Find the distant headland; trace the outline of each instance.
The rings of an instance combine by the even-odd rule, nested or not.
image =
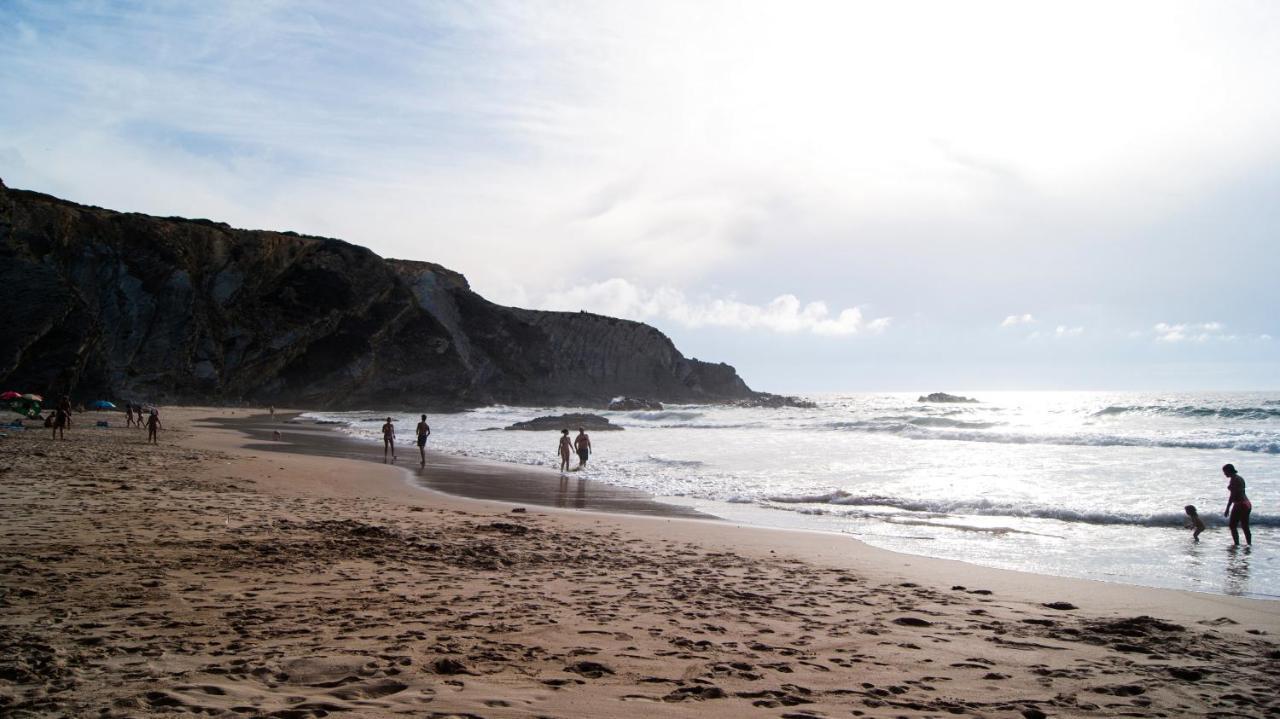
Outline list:
[[[643,397],[657,402],[779,404],[793,400],[752,390],[730,365],[686,358],[662,332],[646,324],[588,313],[527,310],[493,304],[471,290],[464,276],[435,263],[389,259],[344,241],[294,233],[238,229],[206,219],[164,218],[79,205],[43,194],[7,188],[0,181],[0,296],[11,318],[0,363],[0,383],[59,394],[169,402],[285,404],[320,408],[419,407],[441,410],[495,404],[561,404],[604,408],[618,396]]]

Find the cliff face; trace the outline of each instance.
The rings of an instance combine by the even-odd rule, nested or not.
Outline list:
[[[644,324],[585,313],[544,312],[497,306],[471,291],[463,275],[431,263],[383,259],[366,249],[337,240],[274,232],[237,230],[222,223],[121,213],[83,206],[36,193],[10,189],[0,183],[0,301],[5,319],[0,345],[0,389],[74,395],[78,399],[114,398],[172,402],[255,402],[331,408],[390,407],[454,408],[492,403],[600,405],[617,395],[643,396],[673,402],[714,402],[756,397],[730,366],[686,359],[661,332]]]

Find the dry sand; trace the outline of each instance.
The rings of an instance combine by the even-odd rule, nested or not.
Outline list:
[[[160,445],[147,446],[140,431],[88,428],[94,415],[83,415],[63,442],[33,429],[0,441],[0,716],[139,717],[185,713],[231,717],[485,717],[732,716],[736,717],[963,716],[1276,716],[1280,711],[1280,603],[1052,578],[893,554],[833,535],[737,527],[725,522],[606,514],[461,499],[412,487],[401,469],[348,459],[265,452],[233,429],[201,421],[229,410],[167,409]]]

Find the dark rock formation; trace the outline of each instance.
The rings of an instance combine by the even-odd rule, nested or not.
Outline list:
[[[785,407],[808,408],[817,408],[817,403],[797,397],[772,394],[761,392],[749,398],[735,400],[729,403],[739,407],[758,408],[780,408]]]
[[[627,397],[615,397],[608,403],[607,410],[616,411],[664,410],[664,406],[661,402],[647,399]]]
[[[926,402],[933,403],[977,403],[978,400],[961,396],[951,395],[946,393],[939,392],[933,393],[926,396],[920,396],[917,401],[922,403]]]
[[[498,306],[473,293],[462,275],[432,263],[382,259],[367,249],[336,240],[281,232],[238,230],[213,221],[155,217],[87,207],[33,192],[8,189],[0,182],[0,296],[6,320],[0,351],[0,385],[42,390],[47,395],[176,402],[253,403],[336,408],[364,406],[446,409],[496,403],[601,406],[620,394],[686,403],[721,402],[756,397],[731,366],[685,358],[661,332],[645,324],[584,313],[544,312]]]
[[[503,429],[510,430],[541,431],[559,431],[565,429],[575,431],[579,428],[589,431],[605,431],[622,430],[622,427],[611,424],[608,418],[591,414],[571,413],[558,416],[545,416],[522,422],[518,422]]]

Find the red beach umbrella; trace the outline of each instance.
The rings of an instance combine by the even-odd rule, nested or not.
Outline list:
[[[22,396],[21,394],[15,391],[6,391],[0,395],[0,401],[4,401],[21,398]]]

